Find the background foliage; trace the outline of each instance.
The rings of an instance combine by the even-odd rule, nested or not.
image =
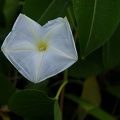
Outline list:
[[[62,17],[67,16],[69,22],[73,33],[78,53],[79,59],[75,64],[66,71],[44,81],[40,83],[36,84],[30,82],[21,76],[5,57],[1,52],[0,55],[0,119],[3,120],[60,120],[103,120],[120,120],[120,106],[119,102],[120,96],[120,34],[120,0],[1,0],[0,7],[0,46],[3,42],[8,33],[10,32],[15,20],[19,14],[19,13],[23,13],[33,19],[40,24],[43,25],[48,21],[54,19],[58,17]],[[65,79],[67,82],[65,83]]]

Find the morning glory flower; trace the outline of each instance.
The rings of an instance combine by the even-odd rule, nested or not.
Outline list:
[[[8,35],[2,45],[1,49],[6,57],[23,76],[32,82],[37,83],[42,81],[63,71],[69,67],[76,62],[78,58],[76,49],[70,26],[66,17],[64,18],[58,18],[54,20],[49,21],[43,26],[39,25],[38,23],[34,21],[30,18],[23,14],[20,14],[15,22],[11,32]]]

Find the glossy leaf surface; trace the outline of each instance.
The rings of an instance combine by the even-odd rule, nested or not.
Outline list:
[[[74,0],[74,11],[78,25],[79,31],[79,37],[81,49],[82,58],[84,58],[92,52],[101,46],[107,41],[109,40],[109,39],[112,35],[119,23],[120,17],[120,0]]]
[[[116,66],[120,63],[120,23],[112,36],[109,41],[106,42],[103,47],[103,63],[106,70],[110,69]]]
[[[17,114],[25,117],[40,116],[44,118],[46,117],[46,115],[53,117],[54,107],[54,101],[55,103],[54,99],[50,98],[46,95],[47,94],[43,92],[38,90],[22,90],[24,91],[20,91],[15,94],[14,94],[9,103],[9,107],[11,111],[15,112]]]
[[[35,1],[31,0],[26,0],[23,10],[23,13],[30,17],[36,21],[37,21],[42,25],[46,23],[48,21],[56,18],[61,16],[63,17],[65,16],[65,12],[67,8],[68,0],[33,0]],[[32,3],[32,7],[31,5]]]

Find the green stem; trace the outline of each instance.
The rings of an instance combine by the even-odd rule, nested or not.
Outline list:
[[[70,79],[69,78],[69,83],[73,83],[83,85],[83,81],[76,79],[78,80]],[[55,83],[53,83],[53,84],[48,87],[51,88],[55,87],[59,85],[64,81],[62,80],[60,81],[59,81]],[[13,77],[13,79],[14,79],[14,78]],[[18,79],[19,79],[19,78],[18,77]]]
[[[68,74],[66,69],[64,72],[64,75],[63,82],[59,88],[55,97],[56,100],[58,100],[61,92],[64,87],[68,82],[68,78],[67,80]]]
[[[68,70],[65,70],[64,72],[64,76],[63,81],[68,81]]]

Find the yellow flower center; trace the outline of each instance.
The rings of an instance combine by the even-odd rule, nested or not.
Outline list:
[[[37,45],[37,47],[39,51],[43,51],[47,50],[48,45],[47,42],[43,41],[41,43],[40,41]]]

